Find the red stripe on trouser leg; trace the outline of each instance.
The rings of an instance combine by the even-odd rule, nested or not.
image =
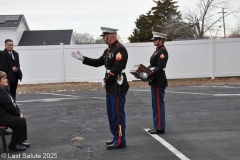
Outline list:
[[[121,133],[120,126],[121,128],[120,123],[120,119],[119,106],[119,97],[117,97],[116,100],[116,107],[117,111],[118,123],[118,139],[117,146],[120,146],[121,142],[120,131]]]
[[[157,101],[157,105],[158,119],[157,117],[158,121],[158,130],[161,130],[161,115],[160,111],[161,107],[160,102],[159,89],[159,87],[157,87],[156,90],[157,94],[156,92]]]

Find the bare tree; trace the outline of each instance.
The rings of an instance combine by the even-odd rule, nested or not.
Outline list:
[[[229,38],[233,38],[240,37],[240,20],[239,22],[233,30],[232,28],[232,32],[229,36]]]
[[[95,39],[95,43],[98,44],[105,44],[105,42],[101,36],[99,36],[99,37]]]
[[[168,40],[181,39],[194,38],[194,27],[189,23],[182,22],[181,20],[177,19],[170,19],[165,22],[164,21],[162,27],[164,34],[165,32],[168,36]]]
[[[122,40],[122,39],[119,34],[117,34],[117,38],[120,43],[124,42]]]
[[[91,36],[89,33],[82,33],[84,34],[80,33],[75,33],[75,38],[76,44],[90,44],[94,43],[94,39],[92,34]]]
[[[99,37],[95,39],[95,44],[105,44],[105,42],[101,36],[99,36]],[[122,42],[121,38],[119,34],[117,34],[117,38],[120,43],[122,43]]]
[[[224,17],[226,17],[230,15],[235,13],[239,13],[239,9],[231,9],[229,8],[227,13],[220,16],[216,16],[216,13],[221,10],[219,9],[226,8],[227,10],[228,6],[235,0],[199,0],[198,5],[197,3],[197,8],[188,9],[183,15],[184,19],[191,24],[194,28],[194,34],[196,38],[203,38],[205,33],[213,29],[215,24]],[[220,18],[215,18],[218,17]]]

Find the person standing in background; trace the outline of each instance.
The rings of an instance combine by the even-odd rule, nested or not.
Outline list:
[[[6,73],[10,72],[11,70],[9,66],[6,54],[2,51],[0,51],[0,71],[2,71]],[[7,87],[7,88],[10,92],[10,87],[8,86]]]
[[[7,73],[7,77],[9,82],[10,88],[10,92],[14,100],[15,103],[16,101],[16,92],[18,84],[18,80],[22,80],[22,72],[20,68],[19,55],[14,49],[13,51],[13,41],[10,39],[6,39],[5,42],[5,48],[3,52],[4,52],[7,58],[8,67],[9,65],[10,69],[5,73]]]
[[[82,61],[83,64],[95,67],[105,66],[106,70],[102,85],[106,90],[106,105],[108,118],[109,122],[110,130],[113,136],[111,140],[106,142],[107,148],[109,150],[113,149],[126,148],[126,142],[125,133],[126,123],[125,112],[124,110],[127,92],[129,88],[129,86],[126,75],[124,71],[126,67],[128,58],[128,53],[126,49],[117,39],[117,29],[109,28],[105,27],[101,27],[102,33],[101,35],[108,46],[108,47],[104,52],[98,59],[94,59],[84,56],[78,51],[72,52],[72,56],[77,59]]]
[[[3,51],[0,51],[0,71],[2,71],[6,73],[9,72],[10,68],[8,64],[7,57]],[[4,129],[4,134],[7,135],[12,135],[13,132],[12,131],[8,129]],[[10,91],[10,89],[9,84],[7,87],[6,85],[6,90]]]
[[[150,64],[149,68],[151,69],[151,72],[147,74],[148,73],[141,73],[140,76],[143,79],[147,79],[151,77],[152,81],[148,83],[151,87],[152,102],[153,120],[153,129],[147,131],[151,134],[164,134],[165,132],[165,105],[164,101],[165,89],[168,85],[166,76],[165,71],[168,59],[168,53],[164,45],[165,40],[167,36],[167,35],[162,33],[156,32],[152,32],[153,34],[153,38],[151,39],[153,42],[154,46],[156,46],[156,49],[150,58]]]

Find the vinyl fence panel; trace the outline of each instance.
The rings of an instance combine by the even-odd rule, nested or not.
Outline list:
[[[85,56],[92,58],[99,58],[107,47],[106,44],[71,45],[66,45],[60,44],[61,45],[49,46],[15,46],[14,49],[19,53],[21,68],[23,72],[23,79],[21,84],[49,83],[62,82],[82,82],[86,81],[91,82],[101,82],[107,69],[103,66],[97,68],[84,65],[79,61],[71,56],[71,52],[78,50]],[[168,79],[195,78],[212,78],[219,77],[240,76],[240,38],[234,38],[230,39],[217,39],[195,40],[178,41],[166,42],[165,45],[168,51],[169,57],[166,69],[166,74]],[[132,43],[124,44],[128,52],[128,61],[125,72],[129,81],[135,80],[134,76],[128,72],[133,68],[133,66],[140,63],[148,66],[150,58],[155,49],[152,42],[146,43]],[[5,46],[0,46],[3,50]]]

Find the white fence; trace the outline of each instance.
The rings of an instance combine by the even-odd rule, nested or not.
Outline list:
[[[97,68],[83,65],[81,61],[75,59],[71,56],[71,52],[78,50],[85,56],[93,58],[97,58],[100,57],[107,46],[104,44],[89,45],[67,45],[45,46],[15,46],[15,50],[19,53],[21,68],[23,72],[23,79],[21,83],[22,84],[43,83],[87,81],[91,82],[102,81],[105,70],[104,66]],[[240,38],[235,38],[233,39],[212,39],[202,40],[180,41],[166,42],[166,47],[169,53],[169,58],[166,70],[167,78],[171,79],[190,78],[219,77],[240,76]],[[149,65],[149,59],[155,48],[152,43],[130,43],[125,45],[128,51],[129,57],[126,69],[127,76],[130,81],[136,79],[129,72],[135,64],[140,64]]]

